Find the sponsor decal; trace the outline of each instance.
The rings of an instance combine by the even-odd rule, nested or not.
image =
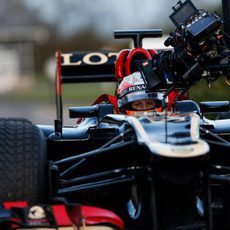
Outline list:
[[[118,88],[118,89],[117,93],[120,94],[120,92],[123,96],[124,95],[129,92],[131,92],[134,90],[128,91],[128,89],[126,93],[126,90],[126,89],[137,86],[137,85],[139,86],[140,85],[144,85],[145,83],[142,76],[140,72],[135,72],[133,73],[132,74],[125,77],[123,79]],[[122,94],[123,91],[125,91],[125,93]],[[139,90],[138,88],[137,90]]]
[[[37,220],[42,219],[46,217],[44,209],[40,206],[36,205],[38,206],[32,206],[29,211],[28,216],[29,219],[33,220]]]
[[[147,85],[141,84],[143,85],[135,85],[128,88],[127,88],[121,92],[119,96],[120,98],[127,94],[135,91],[146,90],[147,89]]]
[[[77,53],[72,52],[74,53],[63,53],[61,54],[62,62],[62,66],[69,65],[67,66],[73,65],[71,66],[90,65],[97,65],[114,64],[116,60],[118,53],[114,52],[91,52],[85,53],[81,52]]]

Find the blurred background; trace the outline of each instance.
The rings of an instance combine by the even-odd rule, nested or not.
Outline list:
[[[63,51],[94,51],[102,49],[107,49],[118,51],[123,48],[127,48],[131,45],[128,40],[114,40],[113,35],[113,31],[117,29],[144,29],[161,28],[165,36],[171,31],[175,29],[168,17],[172,11],[171,7],[175,5],[178,0],[118,0],[114,1],[110,0],[23,0],[0,0],[1,5],[0,14],[0,117],[25,117],[37,124],[53,124],[53,119],[56,117],[54,87],[55,65],[55,52],[58,50]],[[101,84],[65,85],[63,90],[65,107],[64,110],[67,115],[67,106],[87,105],[91,104],[100,93],[114,93],[114,84]],[[223,78],[214,83],[212,88],[207,87],[206,82],[200,82],[191,92],[191,98],[198,101],[215,99],[216,100],[229,100],[229,90],[225,84]],[[199,8],[211,11],[216,11],[222,15],[222,0],[193,0],[193,3]],[[158,47],[163,45],[164,40],[156,42],[152,40],[152,44]]]

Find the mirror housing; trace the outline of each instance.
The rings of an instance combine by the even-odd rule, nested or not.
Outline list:
[[[82,118],[93,117],[97,117],[99,121],[106,115],[109,114],[113,114],[113,108],[114,108],[112,104],[98,104],[96,105],[88,106],[74,107],[70,107],[69,110],[69,117],[72,118]]]
[[[200,102],[200,108],[202,113],[224,112],[228,112],[229,110],[229,103],[230,105],[229,101],[208,101],[204,102]]]

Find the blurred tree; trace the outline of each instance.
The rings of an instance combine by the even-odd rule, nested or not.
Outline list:
[[[23,1],[13,0],[1,0],[0,17],[0,27],[24,26],[39,25],[44,25],[46,24],[35,10],[29,10],[28,8]]]
[[[72,35],[71,37],[61,38],[57,35],[57,31],[53,30],[51,34],[51,39],[45,44],[41,46],[40,44],[35,45],[35,53],[36,63],[35,67],[38,72],[42,71],[46,60],[51,57],[55,57],[55,52],[59,50],[64,52],[73,51],[87,51],[97,50],[104,46],[106,42],[99,38],[98,37],[93,28],[87,28],[84,30],[79,32]]]
[[[0,27],[26,26],[37,25],[42,25],[47,27],[50,32],[50,40],[45,44],[35,44],[35,67],[37,71],[42,72],[45,61],[50,57],[54,56],[56,50],[95,50],[113,43],[121,47],[127,44],[127,41],[118,42],[113,40],[113,29],[127,29],[162,28],[166,34],[174,29],[172,24],[167,17],[171,12],[171,6],[178,1],[171,1],[170,6],[167,0],[158,1],[156,0],[143,0],[140,4],[140,0],[129,0],[125,1],[119,0],[115,1],[99,0],[95,1],[67,0],[32,0],[0,0],[1,4],[0,13]],[[221,2],[215,3],[216,1],[192,0],[200,8],[206,8],[220,6]]]

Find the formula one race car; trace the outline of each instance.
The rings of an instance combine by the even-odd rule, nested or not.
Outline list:
[[[211,82],[225,75],[228,85],[230,77],[230,51],[223,38],[222,21],[218,15],[199,10],[188,0],[183,3],[179,2],[170,17],[177,27],[176,31],[171,33],[165,44],[174,47],[168,50],[147,50],[142,48],[142,39],[146,37],[161,37],[161,30],[143,30],[115,31],[115,38],[130,38],[134,39],[135,49],[123,50],[119,54],[110,52],[68,53],[57,52],[56,92],[57,106],[57,117],[53,126],[41,125],[34,125],[23,119],[0,119],[0,138],[1,144],[0,165],[1,171],[0,198],[4,205],[0,211],[0,229],[12,229],[51,228],[72,229],[83,226],[82,221],[78,222],[85,210],[94,210],[93,214],[85,213],[85,226],[98,224],[115,229],[123,229],[123,220],[126,229],[152,229],[156,230],[181,229],[230,229],[230,180],[229,176],[230,168],[230,132],[229,101],[200,102],[200,104],[188,99],[186,92],[201,79]],[[123,78],[138,70],[153,92],[161,92],[163,103],[161,111],[147,112],[136,112],[134,116],[118,113],[117,102],[112,95],[102,95],[92,106],[70,107],[69,112],[70,119],[78,119],[75,127],[63,127],[62,102],[62,84],[69,83],[114,81],[120,83]],[[36,221],[26,218],[30,215],[35,215],[33,209],[26,207],[34,205],[40,217]],[[215,112],[219,114],[219,119],[211,120],[205,117],[208,112]],[[85,208],[79,204],[99,207],[105,211],[100,212],[96,209]],[[64,216],[70,225],[59,224]],[[14,201],[27,201],[22,205]],[[57,218],[60,209],[63,217]],[[40,206],[44,209],[37,208],[37,204],[46,204]],[[101,103],[105,98],[107,103]],[[46,213],[45,217],[40,213]]]

